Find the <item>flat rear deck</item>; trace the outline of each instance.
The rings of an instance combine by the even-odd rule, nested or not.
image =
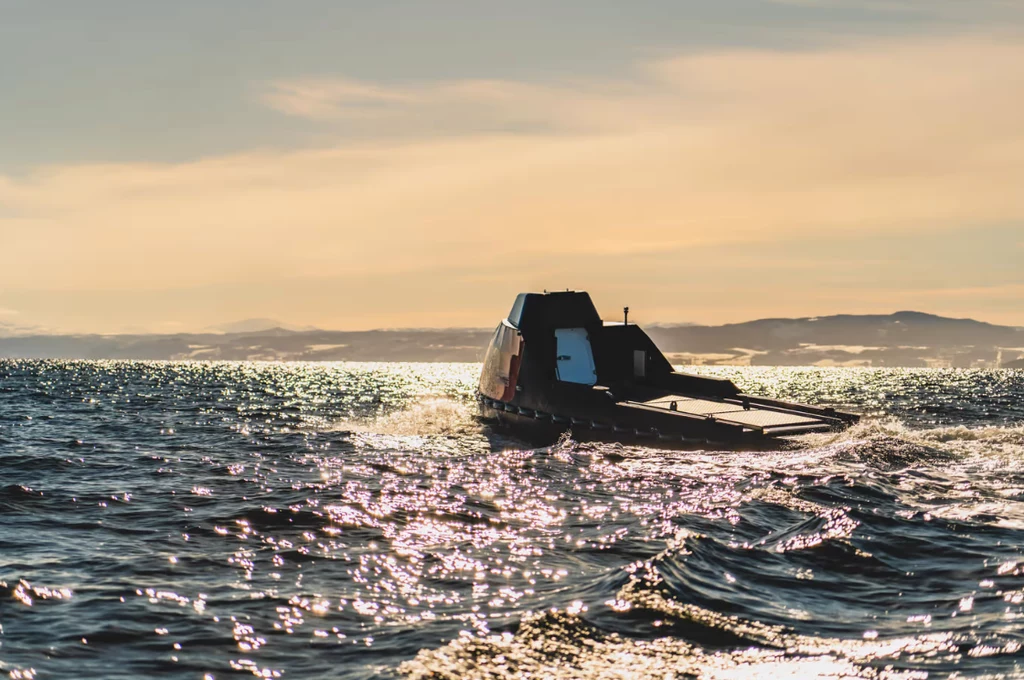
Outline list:
[[[752,404],[741,399],[733,400],[718,400],[680,395],[667,395],[646,401],[634,402],[624,402],[626,406],[651,408],[678,413],[685,416],[702,418],[761,432],[768,435],[789,434],[797,434],[831,429],[833,425],[830,420],[812,415],[806,415],[779,408],[766,407]]]

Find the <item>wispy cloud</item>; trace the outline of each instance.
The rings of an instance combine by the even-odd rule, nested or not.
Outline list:
[[[578,273],[563,285],[586,287],[617,301],[619,286],[632,277],[653,288],[644,253],[673,249],[681,255],[677,266],[664,269],[655,292],[666,318],[693,318],[685,254],[697,246],[764,240],[827,243],[838,236],[863,238],[884,251],[889,233],[910,231],[926,240],[935,228],[959,229],[1024,221],[1024,123],[1024,41],[968,36],[861,43],[813,51],[743,50],[694,54],[639,65],[632,80],[531,83],[473,79],[394,85],[349,80],[302,79],[272,83],[263,100],[278,110],[306,119],[320,132],[356,127],[361,134],[308,150],[236,154],[184,163],[53,166],[21,179],[0,177],[0,200],[17,218],[0,218],[6,257],[0,270],[0,291],[52,290],[49,306],[66,290],[100,291],[83,302],[94,320],[126,313],[104,291],[132,290],[140,296],[131,314],[159,318],[152,302],[171,288],[240,285],[231,298],[193,299],[173,317],[206,325],[229,318],[281,314],[267,305],[295,305],[301,289],[309,323],[345,327],[371,317],[383,325],[431,325],[425,319],[458,296],[466,312],[445,319],[456,326],[487,323],[476,311],[523,287],[548,285],[570,268]],[[761,314],[788,313],[772,303],[820,311],[814,271],[782,272],[770,281],[746,281],[724,247],[720,271],[758,290]],[[467,265],[503,275],[500,287],[462,286],[449,273]],[[971,288],[978,271],[967,266],[950,274],[953,286]],[[322,295],[293,281],[340,280]],[[613,277],[598,262],[614,262]],[[365,280],[400,282],[370,287]],[[875,266],[864,277],[885,274]],[[879,294],[864,305],[884,303]]]
[[[370,107],[378,109],[390,105],[416,103],[418,98],[414,92],[407,93],[395,88],[387,88],[350,79],[337,78],[333,79],[303,79],[288,81],[274,81],[264,96],[265,102],[273,108],[288,114],[314,119],[328,119],[344,114],[354,114],[357,110],[366,113]]]
[[[609,114],[632,114],[638,105],[643,105],[648,94],[630,83],[612,84],[601,82],[567,82],[556,85],[502,80],[471,79],[383,85],[348,79],[301,79],[271,82],[261,96],[263,103],[282,113],[324,123],[343,124],[371,136],[436,136],[498,131],[543,132],[549,131],[592,130],[607,126]],[[647,113],[652,109],[648,100]]]

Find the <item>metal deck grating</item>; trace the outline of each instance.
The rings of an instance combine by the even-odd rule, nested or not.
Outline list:
[[[789,426],[823,424],[820,419],[792,414],[761,410],[752,408],[751,410],[742,410],[738,412],[732,412],[722,415],[719,419],[724,421],[735,422],[750,426],[761,428],[771,428]]]
[[[676,401],[678,412],[694,415],[713,415],[744,410],[742,405],[710,400],[678,396],[667,398],[660,398],[641,403],[646,406],[669,410],[671,402]]]
[[[647,407],[670,410],[671,401],[676,403],[676,412],[687,415],[709,417],[719,421],[757,428],[772,428],[815,425],[824,424],[821,419],[795,414],[763,409],[753,406],[746,408],[739,404],[677,395],[672,395],[638,403]]]

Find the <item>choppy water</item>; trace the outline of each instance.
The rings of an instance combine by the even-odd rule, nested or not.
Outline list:
[[[824,369],[718,369],[753,392],[851,408],[870,416],[850,432],[804,439],[797,450],[767,453],[677,452],[567,442],[535,449],[477,424],[472,407],[477,365],[0,362],[0,670],[12,678],[439,677],[881,677],[1010,676],[1024,674],[1024,372]]]

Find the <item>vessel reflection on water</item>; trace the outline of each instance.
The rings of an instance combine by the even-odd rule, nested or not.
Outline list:
[[[603,322],[586,292],[520,293],[507,317],[497,327],[487,350],[480,379],[478,396],[483,417],[536,437],[552,438],[569,429],[577,439],[656,442],[671,446],[711,443],[739,446],[764,446],[783,437],[844,428],[858,421],[860,416],[825,407],[818,407],[743,394],[731,381],[677,372],[640,326],[628,323],[628,307],[622,323]]]

